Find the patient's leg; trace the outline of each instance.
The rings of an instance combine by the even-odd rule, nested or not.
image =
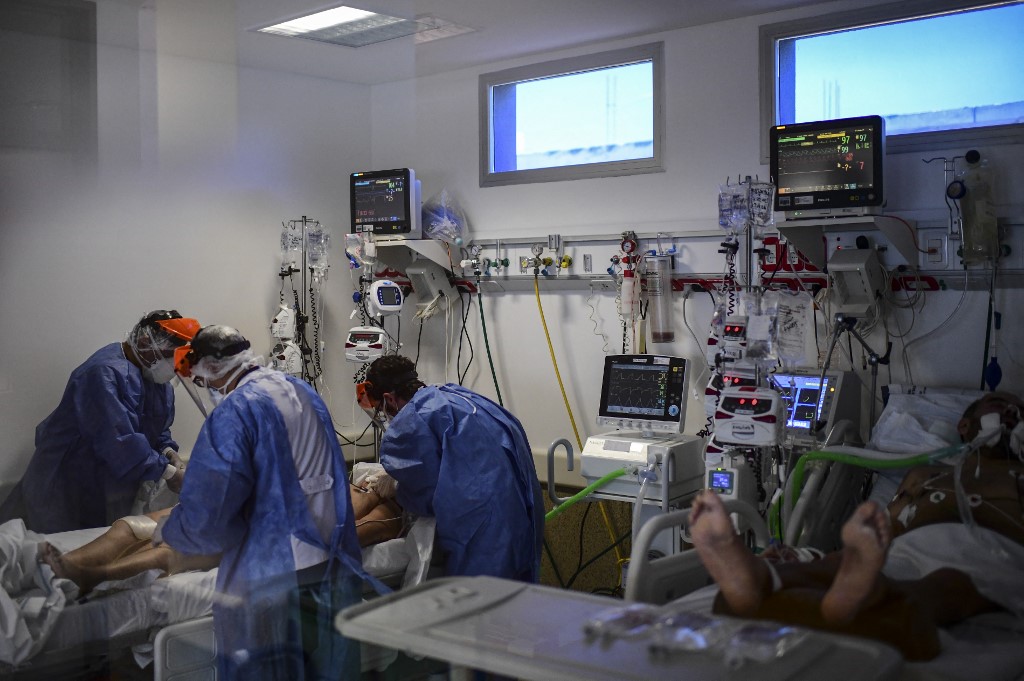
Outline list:
[[[80,566],[99,565],[106,565],[116,559],[147,548],[151,539],[151,535],[139,537],[125,520],[117,519],[105,533],[96,539],[63,555],[64,561],[73,563]],[[157,522],[173,510],[168,508],[146,514],[147,518]]]
[[[841,530],[843,544],[842,557],[836,576],[821,603],[822,614],[827,621],[838,623],[850,622],[861,610],[868,608],[882,600],[886,592],[887,582],[880,574],[891,540],[891,532],[889,520],[883,509],[873,502],[866,502],[857,508]]]
[[[82,565],[67,559],[71,553],[62,555],[57,549],[45,541],[40,546],[40,559],[51,567],[57,577],[70,579],[78,586],[82,594],[88,593],[99,583],[110,580],[126,579],[151,569],[158,569],[165,573],[169,571],[172,549],[164,544],[155,548],[151,546],[127,556],[102,564]]]
[[[735,532],[729,515],[716,493],[706,491],[697,496],[692,505],[690,516],[690,533],[699,556],[718,586],[722,595],[733,613],[741,616],[750,615],[757,611],[762,601],[772,590],[771,574],[766,564],[754,556]]]
[[[50,565],[56,576],[73,580],[78,585],[82,594],[86,593],[103,581],[129,578],[146,570],[155,569],[168,572],[173,550],[167,546],[155,547],[151,546],[151,535],[138,536],[127,520],[119,519],[102,535],[91,542],[64,554],[46,541],[39,545],[38,559]],[[164,509],[146,515],[154,522],[170,513],[171,509]]]

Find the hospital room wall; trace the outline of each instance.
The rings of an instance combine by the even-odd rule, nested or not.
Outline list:
[[[368,87],[233,65],[233,19],[204,14],[201,19],[184,14],[197,3],[162,3],[161,15],[120,2],[100,2],[97,22],[98,152],[92,161],[40,150],[0,151],[0,317],[4,320],[0,349],[0,482],[17,481],[32,452],[35,426],[57,405],[70,372],[100,346],[120,339],[147,310],[172,307],[205,323],[233,324],[252,340],[256,354],[269,355],[269,322],[278,302],[280,222],[307,216],[332,224],[347,213],[347,195],[341,189],[351,168],[370,163]],[[185,451],[191,450],[202,419],[180,387],[174,434]],[[348,295],[340,277],[329,280],[327,297]],[[327,363],[328,378],[339,381],[337,363]],[[336,308],[327,308],[324,321],[333,326]]]
[[[547,234],[574,235],[607,234],[608,242],[578,250],[574,272],[581,273],[579,254],[584,250],[593,253],[595,273],[605,270],[621,231],[668,232],[686,255],[677,261],[677,272],[722,273],[723,263],[714,239],[689,239],[686,232],[716,229],[717,186],[728,177],[769,174],[759,155],[758,28],[761,24],[844,9],[845,4],[831,3],[785,12],[667,32],[386,85],[373,87],[373,167],[413,166],[423,183],[424,200],[446,187],[467,211],[471,238],[491,248],[495,240],[526,236],[545,244]],[[663,39],[665,62],[665,173],[480,189],[478,173],[478,74],[531,63]],[[523,420],[536,451],[560,436],[575,440],[554,373],[532,289],[485,294],[488,334],[504,402]],[[561,291],[541,278],[542,300],[562,376],[582,438],[595,433],[603,350],[621,351],[621,330],[617,322],[613,292]],[[969,290],[955,318],[937,333],[925,334],[939,326],[958,305],[960,290],[929,293],[924,311],[895,313],[904,332],[914,322],[908,338],[926,337],[910,346],[910,369],[917,384],[979,388],[986,326],[987,291]],[[965,153],[960,147],[889,155],[889,212],[916,221],[923,228],[942,228],[946,223],[942,172],[922,159]],[[693,294],[685,303],[686,315],[699,339],[695,342],[683,324],[683,294],[674,295],[675,342],[648,346],[650,351],[689,357],[700,365],[701,349],[712,310],[708,294]],[[981,148],[1002,174],[997,189],[1000,214],[1020,224],[1024,197],[1010,189],[1024,185],[1019,144]],[[1024,389],[1024,353],[1012,345],[1022,332],[1021,319],[1007,313],[1000,339],[1003,388]],[[478,310],[472,310],[469,323],[477,354],[466,383],[487,395],[495,394],[481,341]],[[428,381],[445,380],[444,356],[424,341],[421,364]],[[686,432],[693,433],[703,426],[703,376],[690,395]],[[878,384],[909,381],[897,341],[890,366],[881,368]],[[1020,289],[999,290],[996,300],[1005,310],[1020,303]],[[881,324],[867,339],[880,353],[885,349]],[[440,321],[429,319],[424,337],[441,340]],[[953,268],[939,278],[954,289],[964,276]],[[868,386],[870,375],[856,350],[854,366]],[[832,368],[849,368],[848,361],[837,356]],[[1015,253],[1010,266],[1021,268],[1021,253]],[[868,236],[885,244],[883,236],[869,231]],[[394,107],[395,102],[414,102],[408,107]],[[515,249],[503,252],[516,262]],[[885,259],[895,264],[892,248]]]

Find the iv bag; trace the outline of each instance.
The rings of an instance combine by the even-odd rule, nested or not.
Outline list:
[[[300,376],[302,373],[302,355],[300,350],[296,344],[292,341],[283,341],[275,345],[271,354],[271,368],[295,376]]]
[[[326,278],[326,273],[329,266],[328,259],[328,250],[330,239],[330,235],[317,220],[306,224],[305,229],[306,251],[306,265],[312,271],[314,278]]]
[[[295,335],[296,324],[294,311],[286,305],[282,304],[271,323],[271,335],[276,338],[285,339],[293,339]]]
[[[281,234],[280,240],[281,256],[281,270],[286,272],[289,271],[300,271],[303,242],[302,244],[303,236],[301,229],[293,223],[282,223],[283,228]]]
[[[788,292],[778,291],[776,334],[777,350],[780,359],[785,367],[799,367],[807,364],[809,357],[808,343],[813,343],[813,330],[814,320],[813,301],[810,293],[803,291]]]
[[[750,217],[748,201],[748,188],[746,184],[726,184],[720,186],[718,202],[719,214],[719,226],[731,233],[740,233],[744,231]]]

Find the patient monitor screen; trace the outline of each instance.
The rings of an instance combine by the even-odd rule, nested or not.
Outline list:
[[[686,361],[682,358],[652,355],[619,355],[606,357],[599,416],[609,418],[621,418],[670,426],[654,429],[678,431],[685,417],[685,392],[687,385]]]
[[[816,422],[827,421],[829,415],[825,410],[826,403],[831,403],[826,397],[835,390],[833,377],[826,375],[822,383],[819,375],[774,374],[771,378],[774,388],[781,393],[786,405],[786,427],[791,429],[811,431]]]
[[[415,175],[411,169],[396,169],[351,174],[350,197],[352,228],[353,232],[369,230],[376,234],[404,234],[413,231],[416,226]]]

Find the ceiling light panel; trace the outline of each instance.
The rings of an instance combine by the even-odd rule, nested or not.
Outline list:
[[[408,36],[430,27],[421,25],[416,21],[380,14],[345,6],[341,6],[270,26],[257,29],[257,31],[290,37],[295,37],[351,47],[360,47],[397,38]]]

